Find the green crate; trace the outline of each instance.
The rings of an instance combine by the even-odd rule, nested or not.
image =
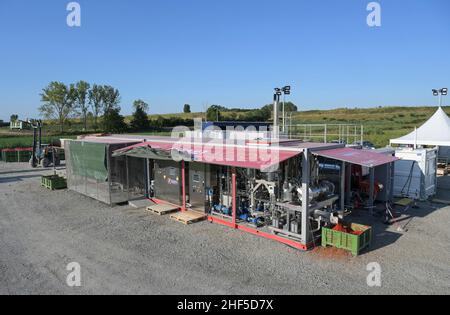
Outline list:
[[[9,163],[19,162],[18,161],[17,151],[12,150],[7,149],[2,151],[2,161]]]
[[[67,183],[66,179],[57,175],[53,175],[51,176],[42,176],[41,179],[41,185],[51,190],[56,190],[63,189],[67,188]]]
[[[372,227],[356,224],[351,224],[351,229],[355,231],[362,231],[362,234],[358,235],[351,234],[343,232],[333,230],[329,228],[322,228],[322,247],[332,246],[336,248],[343,249],[351,252],[354,256],[358,256],[364,248],[370,247],[372,240]]]
[[[18,158],[18,162],[29,162],[32,156],[32,152],[27,150],[23,150],[21,151],[17,151]]]

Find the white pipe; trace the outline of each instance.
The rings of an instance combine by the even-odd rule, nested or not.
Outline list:
[[[418,130],[416,126],[415,131],[415,137],[414,144],[414,148],[416,151],[418,144],[417,146],[418,142]]]

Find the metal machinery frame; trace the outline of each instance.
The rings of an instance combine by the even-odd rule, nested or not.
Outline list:
[[[278,170],[270,173],[265,173],[257,169],[247,169],[224,165],[219,166],[205,163],[207,170],[202,177],[204,197],[204,210],[209,222],[223,225],[274,240],[301,250],[310,249],[319,236],[318,233],[321,227],[337,221],[338,214],[335,205],[340,196],[335,193],[335,184],[318,179],[318,159],[313,157],[309,149],[305,149],[295,157],[283,162]],[[182,194],[181,204],[175,204],[152,196],[150,183],[147,196],[153,202],[175,205],[185,212],[193,208],[188,204],[189,190],[192,194],[192,174],[186,175],[194,168],[192,163],[181,162],[181,179],[180,183]],[[315,175],[311,177],[311,169],[315,169]],[[151,183],[155,178],[149,178],[146,182]],[[150,175],[150,171],[147,166],[146,176]],[[301,202],[308,199],[310,202]]]
[[[314,159],[309,149],[305,149],[299,157],[286,161],[283,167],[276,172],[266,174],[265,178],[256,179],[262,176],[255,170],[244,170],[247,176],[235,168],[231,168],[232,204],[231,215],[226,215],[225,211],[229,211],[225,205],[220,205],[211,211],[208,216],[209,221],[280,242],[289,246],[302,250],[307,250],[313,247],[318,237],[321,227],[337,221],[339,214],[335,206],[336,201],[340,198],[334,193],[335,187],[331,182],[321,181],[310,173],[319,160]],[[291,170],[300,170],[299,178],[289,176],[296,172]],[[248,180],[247,189],[241,187],[246,180]],[[301,165],[295,166],[295,161]],[[244,209],[247,204],[248,210]],[[310,200],[304,203],[303,200]]]
[[[10,129],[26,130],[31,129],[33,130],[33,137],[32,156],[30,160],[30,164],[34,169],[39,163],[38,155],[40,155],[42,151],[42,127],[43,125],[42,120],[29,120],[28,122],[22,121],[10,122]]]
[[[206,215],[209,222],[222,225],[277,241],[300,250],[307,250],[313,247],[320,239],[322,227],[327,227],[338,223],[346,214],[346,207],[351,197],[351,164],[362,165],[370,168],[370,191],[374,191],[374,167],[390,163],[392,159],[379,154],[346,148],[340,144],[321,144],[298,142],[278,143],[269,147],[280,151],[283,156],[275,168],[263,169],[260,164],[251,162],[239,162],[237,158],[230,161],[210,162],[197,152],[209,152],[210,148],[205,146],[197,150],[182,152],[193,158],[180,161],[180,178],[175,181],[164,174],[153,173],[153,176],[164,176],[164,180],[171,180],[175,189],[181,189],[180,205],[162,200],[164,196],[151,196],[151,182],[156,182],[155,178],[147,178],[148,188],[147,197],[155,202],[174,205],[184,211],[200,211]],[[153,152],[146,160],[159,160],[153,154],[156,149],[167,153],[173,145],[173,138],[150,140],[123,150],[118,153],[134,155],[136,151],[147,149]],[[256,147],[252,145],[244,145],[243,149],[247,155]],[[201,172],[202,168],[193,164],[203,165],[202,176],[193,176],[194,171]],[[149,177],[151,172],[147,169],[144,173]],[[373,205],[373,193],[369,203]],[[191,196],[192,192],[196,193],[195,199]],[[203,196],[204,207],[200,202]],[[189,141],[189,145],[197,144]]]

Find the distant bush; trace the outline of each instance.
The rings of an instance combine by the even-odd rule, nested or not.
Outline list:
[[[183,126],[190,127],[194,126],[194,120],[192,119],[186,119],[173,117],[169,118],[165,118],[162,116],[157,116],[156,119],[151,119],[149,123],[150,127],[150,129],[157,130],[163,129],[166,128],[171,128],[179,126]]]

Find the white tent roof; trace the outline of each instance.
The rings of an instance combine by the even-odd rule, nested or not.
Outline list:
[[[450,119],[443,109],[440,106],[436,113],[423,125],[415,131],[403,137],[396,139],[390,140],[391,144],[419,145],[438,146],[450,146]]]

